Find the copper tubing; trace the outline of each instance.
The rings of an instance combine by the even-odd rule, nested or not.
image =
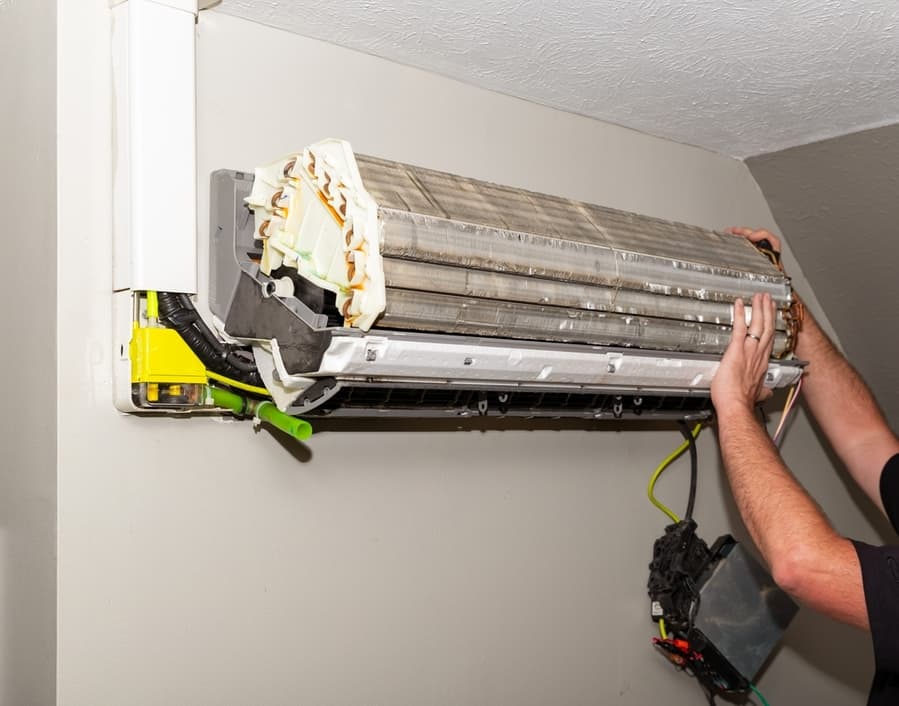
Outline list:
[[[794,292],[792,301],[789,308],[784,313],[784,319],[787,325],[788,337],[788,343],[787,348],[782,357],[790,353],[795,349],[805,316],[805,308],[803,303]]]

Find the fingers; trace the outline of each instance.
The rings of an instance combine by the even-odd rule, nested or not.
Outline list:
[[[751,314],[746,336],[748,340],[755,341],[762,350],[766,349],[769,356],[774,340],[776,325],[776,304],[768,293],[756,293],[753,297]]]
[[[775,333],[776,311],[776,306],[769,293],[757,294],[753,295],[753,305],[751,319],[748,328],[744,350],[747,369],[755,379],[756,401],[760,402],[770,397],[770,391],[766,389],[764,385],[767,371],[772,352]]]
[[[752,310],[749,323],[746,319],[746,306],[742,299],[735,299],[733,307],[733,327],[731,339],[724,353],[712,384],[712,399],[720,413],[722,407],[744,406],[750,409],[756,401],[765,400],[771,393],[764,387],[771,354],[775,332],[776,310],[774,302],[769,294],[754,294],[752,301]]]
[[[763,295],[761,306],[763,313],[763,331],[761,344],[772,350],[776,327],[776,304],[768,293]],[[771,351],[767,351],[770,357]]]
[[[739,341],[746,338],[747,328],[744,303],[742,299],[738,298],[734,302],[733,325],[732,340]]]
[[[763,295],[757,293],[753,296],[752,303],[752,308],[750,322],[748,326],[747,335],[747,340],[753,340],[758,343],[762,342],[765,331],[765,308]]]
[[[776,252],[781,252],[782,248],[782,244],[780,238],[776,235],[768,230],[764,229],[755,229],[743,227],[730,227],[724,230],[734,235],[747,238],[751,242],[756,243],[763,240],[767,240]]]

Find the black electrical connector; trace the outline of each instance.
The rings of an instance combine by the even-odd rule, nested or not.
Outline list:
[[[688,629],[692,626],[692,619],[698,609],[699,595],[696,587],[701,576],[711,561],[713,556],[706,542],[696,535],[697,524],[691,520],[684,520],[665,527],[665,534],[656,540],[653,547],[653,558],[649,566],[650,572],[648,588],[653,607],[653,616],[656,620],[663,617],[671,630]]]
[[[775,249],[767,239],[763,239],[753,243],[757,250],[767,257],[775,267],[781,271],[783,271],[783,267],[781,259],[781,253]]]
[[[673,663],[691,672],[709,693],[745,693],[749,688],[749,682],[722,656],[711,642],[694,624],[700,608],[700,588],[716,563],[729,553],[736,543],[730,535],[719,537],[711,548],[696,533],[697,524],[691,520],[684,520],[665,527],[665,534],[655,540],[648,584],[653,620],[664,620],[669,636],[653,639],[654,644],[667,653]]]

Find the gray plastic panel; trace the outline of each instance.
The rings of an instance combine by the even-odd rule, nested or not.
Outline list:
[[[244,198],[249,195],[253,184],[253,174],[229,170],[218,170],[212,173],[210,201],[210,272],[209,306],[212,312],[222,320],[226,319],[240,276],[239,257],[248,260],[248,254],[254,250],[253,214],[244,203]]]

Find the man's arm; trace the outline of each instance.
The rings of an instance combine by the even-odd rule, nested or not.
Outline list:
[[[749,327],[745,323],[743,301],[736,301],[733,336],[712,383],[712,396],[718,419],[719,437],[725,469],[738,507],[744,522],[768,564],[778,585],[803,603],[836,619],[867,629],[868,620],[858,556],[851,542],[837,534],[817,506],[786,468],[771,440],[753,412],[754,404],[764,389],[763,383],[773,345],[775,306],[769,295],[756,295],[753,299],[753,314]]]
[[[881,472],[888,459],[899,452],[899,441],[889,427],[870,390],[858,374],[834,345],[811,316],[807,316],[800,334],[795,352],[797,357],[809,362],[802,390],[808,408],[824,432],[830,444],[843,462],[856,482],[875,503],[883,510],[879,484]]]
[[[899,451],[899,441],[888,425],[873,395],[860,376],[837,349],[810,314],[806,311],[806,317],[799,335],[795,353],[798,358],[809,362],[803,383],[802,392],[808,408],[824,432],[830,444],[857,483],[882,511],[883,509],[879,485],[881,472],[887,460]],[[769,231],[744,228],[731,228],[731,232],[755,242],[767,239],[779,252],[780,240]]]

